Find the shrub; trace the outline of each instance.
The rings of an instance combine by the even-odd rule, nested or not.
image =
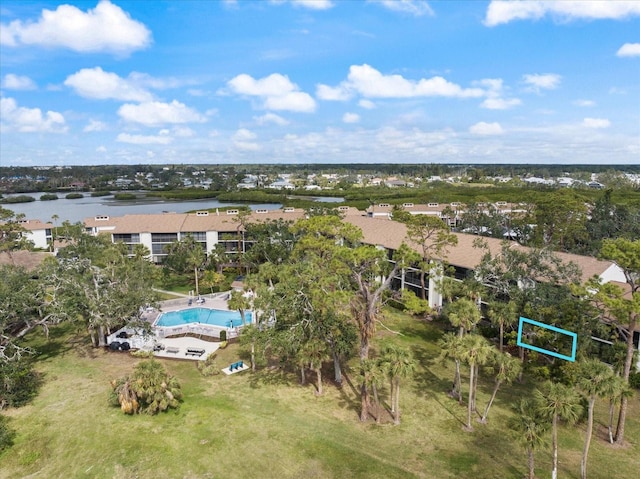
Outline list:
[[[629,383],[632,388],[639,389],[640,391],[640,372],[631,372],[629,378]]]
[[[153,351],[148,351],[140,349],[138,350],[131,350],[130,353],[133,356],[139,358],[150,358],[154,357]]]
[[[206,377],[220,374],[220,369],[215,361],[216,357],[215,353],[208,356],[205,361],[199,361],[197,365],[198,370],[202,375]]]
[[[70,193],[65,196],[66,199],[79,199],[84,197],[83,194],[79,193]]]
[[[41,384],[41,379],[37,372],[35,372],[29,360],[24,358],[17,360],[0,362],[0,411],[6,407],[18,407],[24,405],[36,395]]]
[[[0,415],[0,453],[4,451],[13,445],[13,441],[16,433],[9,425],[9,420],[7,417]]]
[[[225,330],[221,330],[220,333],[220,341],[222,342],[226,342],[227,340],[227,331]]]
[[[59,199],[57,195],[56,194],[52,194],[49,193],[41,195],[40,200],[41,201],[48,201],[55,200]]]

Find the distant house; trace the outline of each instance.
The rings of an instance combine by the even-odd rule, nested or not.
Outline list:
[[[282,189],[293,190],[297,187],[291,183],[286,180],[278,180],[268,185],[267,188],[274,189]]]

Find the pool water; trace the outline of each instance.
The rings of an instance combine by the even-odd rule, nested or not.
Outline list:
[[[196,307],[187,309],[162,313],[155,326],[178,326],[193,323],[199,323],[213,325],[223,327],[235,327],[242,326],[242,318],[238,311],[230,311]],[[246,310],[245,315],[245,320],[247,324],[252,323],[252,313]]]

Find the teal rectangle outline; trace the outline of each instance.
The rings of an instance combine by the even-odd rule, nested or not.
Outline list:
[[[519,323],[517,341],[517,345],[525,348],[575,363],[577,347],[577,333],[576,333],[540,322],[523,317],[519,317]],[[565,355],[552,351],[527,344],[522,342],[523,323],[527,323],[562,334],[572,337],[572,355],[570,356]]]

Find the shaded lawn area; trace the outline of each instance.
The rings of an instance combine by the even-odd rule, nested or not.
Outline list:
[[[312,385],[300,386],[297,375],[276,370],[247,371],[230,376],[201,377],[192,361],[163,360],[163,364],[182,384],[185,399],[179,411],[155,416],[127,416],[107,404],[110,380],[128,374],[139,360],[127,354],[93,350],[85,339],[78,340],[69,326],[46,345],[37,334],[30,339],[36,348],[46,351],[37,367],[44,375],[45,385],[37,398],[28,406],[6,412],[18,434],[14,447],[0,457],[0,478],[28,477],[153,478],[301,478],[407,478],[520,478],[526,474],[526,454],[506,429],[510,401],[529,395],[535,386],[529,383],[506,386],[499,393],[486,425],[477,424],[473,433],[462,431],[467,407],[446,396],[453,377],[453,366],[437,362],[437,340],[442,333],[435,325],[393,313],[385,323],[391,331],[379,327],[379,341],[396,341],[412,348],[421,365],[413,378],[404,382],[401,389],[402,424],[394,427],[389,421],[380,426],[358,422],[359,397],[356,361],[347,372],[348,380],[341,389],[328,385],[324,396],[316,397]],[[631,400],[627,428],[628,447],[616,448],[604,443],[608,406],[603,400],[597,403],[597,428],[589,459],[589,478],[634,477],[640,465],[638,450],[640,434],[640,406],[637,396]],[[560,429],[560,478],[578,478],[585,424],[573,429]],[[235,343],[219,353],[218,363],[221,368],[245,355]],[[551,456],[548,447],[536,455],[537,473],[541,478],[550,475]],[[481,375],[478,408],[483,411],[493,385],[492,379]],[[388,405],[388,388],[381,389],[381,397]],[[332,377],[328,369],[324,378]]]

